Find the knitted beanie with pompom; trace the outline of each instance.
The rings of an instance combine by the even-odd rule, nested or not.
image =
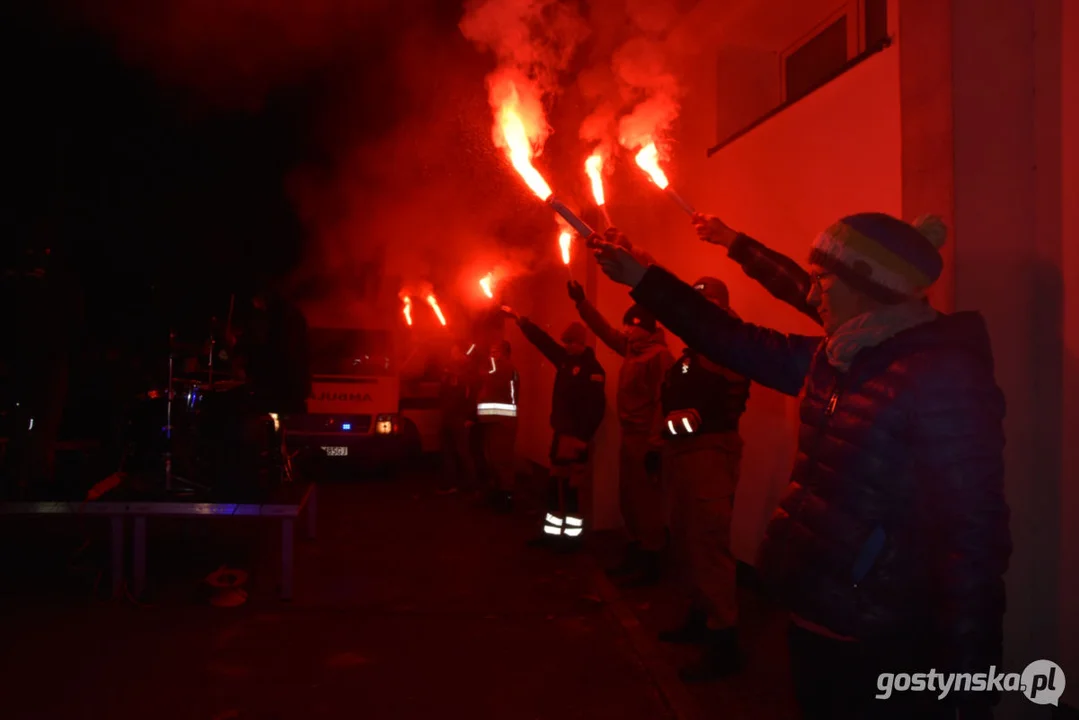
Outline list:
[[[852,287],[883,303],[893,304],[924,296],[925,292],[939,277],[944,266],[940,251],[947,237],[947,228],[939,216],[923,215],[912,224],[883,213],[860,213],[842,218],[817,236],[811,247],[809,262],[834,273]]]

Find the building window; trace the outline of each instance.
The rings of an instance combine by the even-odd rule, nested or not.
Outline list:
[[[792,42],[792,33],[771,45],[767,39],[778,40],[792,24],[758,19],[753,38],[766,38],[759,44],[740,42],[719,49],[718,89],[723,110],[717,117],[718,144],[708,151],[713,154],[766,120],[889,45],[888,8],[890,0],[846,0],[832,13],[823,17],[818,14],[815,26],[791,29],[803,36]],[[728,110],[730,97],[742,97],[741,111]]]
[[[864,41],[859,51],[864,51],[882,47],[888,42],[888,0],[864,0],[863,13],[863,33]]]
[[[847,15],[844,14],[807,42],[785,56],[783,61],[784,93],[784,102],[791,103],[805,96],[842,72],[848,61],[848,30]]]

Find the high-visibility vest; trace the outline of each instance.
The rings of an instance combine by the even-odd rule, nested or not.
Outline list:
[[[500,417],[517,418],[517,400],[518,374],[514,369],[509,377],[502,380],[500,384],[492,385],[486,385],[481,395],[482,402],[477,403],[477,417]],[[495,361],[492,357],[490,374],[494,375],[498,370]],[[490,378],[489,383],[496,378]]]
[[[477,406],[477,416],[490,416],[517,417],[517,406],[514,404],[498,403],[479,403]]]

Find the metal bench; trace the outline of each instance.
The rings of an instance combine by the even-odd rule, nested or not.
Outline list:
[[[314,539],[316,534],[317,496],[316,485],[308,484],[293,498],[258,504],[226,503],[207,503],[167,500],[64,502],[0,502],[0,515],[58,515],[81,516],[91,515],[109,517],[111,524],[112,595],[115,600],[123,597],[124,562],[124,517],[133,517],[133,594],[139,598],[145,590],[146,572],[146,526],[148,517],[208,518],[261,517],[281,520],[281,600],[291,600],[293,588],[295,522],[305,510],[307,537]]]

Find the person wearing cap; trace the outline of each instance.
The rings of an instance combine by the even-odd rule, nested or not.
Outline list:
[[[620,508],[630,541],[621,563],[607,571],[610,577],[626,585],[655,585],[661,576],[661,553],[666,543],[666,533],[659,459],[661,445],[660,428],[663,419],[660,401],[660,390],[664,374],[673,362],[664,334],[652,314],[639,305],[632,306],[624,314],[621,331],[612,326],[587,299],[579,283],[569,281],[568,290],[583,321],[601,341],[623,358],[618,380],[617,405],[621,434],[619,473]]]
[[[587,330],[580,322],[571,322],[561,334],[561,344],[527,318],[518,316],[511,308],[503,306],[503,312],[515,319],[523,334],[556,368],[550,422],[554,434],[550,451],[551,471],[546,515],[541,540],[557,549],[572,549],[579,547],[585,522],[580,500],[582,488],[586,488],[591,479],[592,465],[592,440],[603,419],[606,407],[605,390],[605,371],[598,361],[592,348],[587,346]]]
[[[507,513],[512,511],[516,472],[516,458],[515,451],[518,423],[518,404],[520,396],[520,382],[519,375],[511,360],[511,345],[507,340],[500,340],[491,345],[488,359],[489,368],[481,374],[482,379],[477,396],[476,413],[482,440],[484,465],[491,502],[497,511]]]
[[[688,347],[667,371],[662,388],[661,402],[664,415],[662,461],[663,486],[669,497],[672,560],[677,574],[680,600],[687,612],[685,620],[679,627],[660,633],[661,641],[702,646],[701,656],[678,673],[684,682],[706,682],[737,672],[743,666],[737,638],[736,561],[730,549],[730,530],[743,446],[738,427],[748,401],[751,382]],[[703,277],[693,284],[695,289],[717,307],[732,314],[727,286],[717,278]]]
[[[632,288],[631,296],[698,352],[756,382],[801,399],[798,452],[790,483],[768,526],[755,566],[761,579],[790,609],[789,649],[795,692],[806,718],[986,718],[1000,693],[954,690],[940,700],[937,693],[894,693],[886,700],[877,699],[880,672],[984,673],[1002,664],[1005,582],[1012,544],[1003,485],[1004,397],[995,379],[991,345],[984,318],[977,312],[938,313],[925,296],[942,271],[943,223],[927,217],[912,225],[883,213],[862,213],[842,218],[818,235],[810,247],[806,304],[819,316],[824,336],[787,334],[738,320],[660,267],[647,267],[610,241],[596,240],[596,254],[606,275]],[[709,236],[738,237],[725,223],[705,221]]]

